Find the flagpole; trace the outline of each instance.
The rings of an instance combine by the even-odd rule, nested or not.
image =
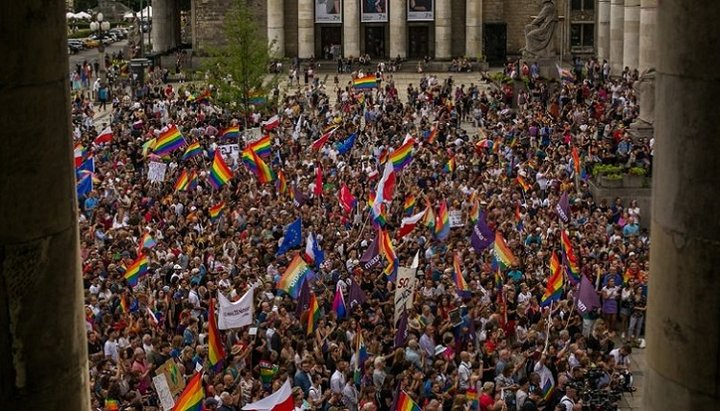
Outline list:
[[[544,348],[543,353],[547,353],[548,342],[549,344],[550,329],[552,322],[551,320],[552,316],[552,312],[554,300],[551,300],[550,308],[549,313],[547,320],[547,324],[546,339]]]

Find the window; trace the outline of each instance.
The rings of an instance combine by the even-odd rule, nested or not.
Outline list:
[[[575,48],[594,47],[594,24],[586,23],[584,24],[571,24],[570,35],[570,43],[571,47]]]
[[[594,1],[596,0],[571,0],[571,10],[574,11],[590,11],[594,9]]]

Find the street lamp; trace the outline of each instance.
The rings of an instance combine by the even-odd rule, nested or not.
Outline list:
[[[102,82],[104,83],[106,79],[105,54],[105,47],[103,41],[103,33],[110,29],[110,23],[106,21],[103,21],[103,16],[104,17],[102,13],[97,13],[96,17],[96,21],[90,22],[90,28],[93,33],[97,33],[99,43],[98,47],[100,64],[99,65],[99,75]]]

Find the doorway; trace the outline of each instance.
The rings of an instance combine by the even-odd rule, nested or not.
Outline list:
[[[385,45],[385,26],[368,26],[366,25],[364,29],[364,50],[365,54],[369,54],[372,59],[382,59],[386,58]]]
[[[422,26],[408,26],[408,58],[421,59],[430,54],[429,49],[430,38],[429,33],[429,28],[426,24]]]
[[[338,25],[331,26],[322,26],[320,29],[320,50],[316,53],[317,59],[326,60],[333,60],[339,58],[342,45],[342,27]]]
[[[507,28],[505,23],[493,23],[489,24],[484,24],[483,31],[483,39],[484,49],[483,53],[486,57],[487,61],[490,66],[501,66],[505,63],[507,52]]]

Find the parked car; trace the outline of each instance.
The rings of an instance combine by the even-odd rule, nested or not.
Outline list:
[[[101,42],[96,39],[91,37],[89,37],[82,40],[85,47],[86,48],[94,48],[99,46]]]
[[[68,49],[69,47],[71,53],[76,53],[84,49],[84,45],[82,41],[77,39],[68,39]]]
[[[109,31],[110,34],[115,36],[117,40],[118,39],[123,39],[127,37],[127,31],[121,28],[117,27],[118,28],[114,28]]]

